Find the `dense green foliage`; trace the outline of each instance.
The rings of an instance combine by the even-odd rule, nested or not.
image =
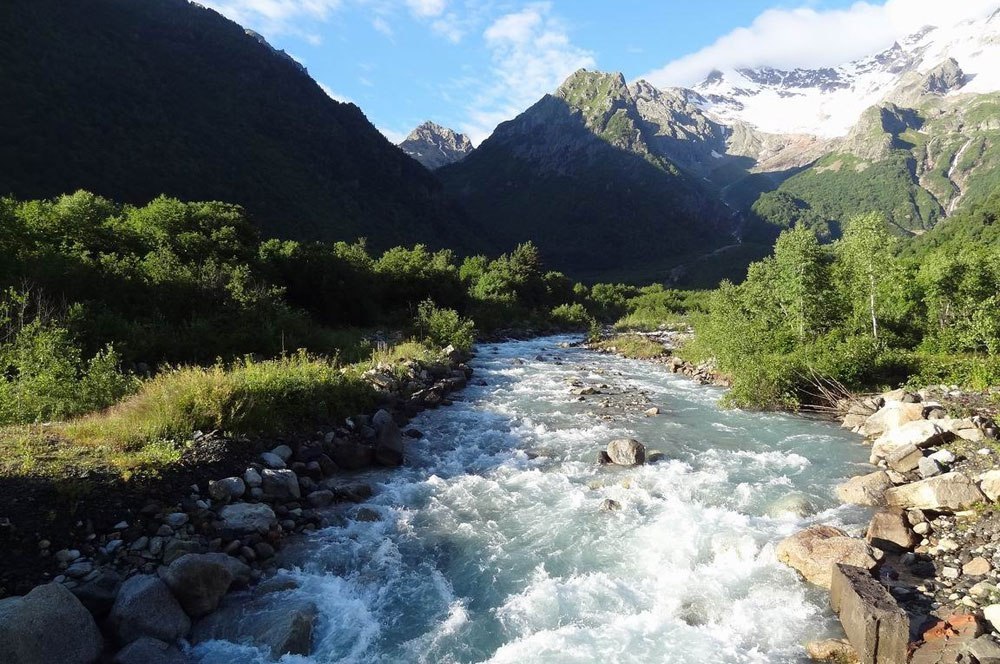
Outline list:
[[[82,188],[122,202],[143,203],[162,193],[188,200],[217,200],[241,204],[266,236],[305,240],[350,240],[367,236],[371,247],[380,251],[398,244],[439,239],[454,249],[463,248],[472,236],[465,216],[450,204],[436,178],[385,139],[354,105],[336,102],[293,60],[214,11],[184,0],[5,0],[0,7],[0,194],[39,199]]]
[[[109,405],[137,387],[132,375],[148,375],[161,366],[181,363],[207,365],[238,360],[247,355],[272,358],[302,348],[351,362],[368,357],[375,328],[400,330],[436,346],[472,347],[474,326],[484,333],[519,326],[536,330],[591,329],[597,319],[610,322],[622,314],[625,300],[638,291],[626,286],[576,286],[560,273],[545,271],[538,250],[529,243],[495,259],[475,255],[459,262],[450,250],[432,252],[424,246],[396,247],[374,256],[363,243],[303,243],[270,239],[262,242],[240,207],[221,203],[185,203],[163,196],[142,207],[120,205],[82,191],[50,200],[24,201],[0,198],[0,287],[8,293],[0,300],[0,371],[0,423],[36,421],[67,417]]]
[[[996,246],[926,242],[921,250],[898,251],[884,216],[864,213],[849,220],[840,241],[824,246],[806,225],[796,225],[780,234],[773,256],[751,266],[747,280],[737,286],[725,282],[711,297],[707,314],[695,317],[696,339],[686,351],[692,359],[716,358],[720,370],[733,378],[732,404],[755,407],[786,407],[817,400],[816,381],[838,381],[850,389],[873,389],[913,381],[957,383],[982,387],[1000,380],[1000,307],[1000,259]],[[996,198],[989,209],[981,208],[971,214],[977,219],[996,218]]]

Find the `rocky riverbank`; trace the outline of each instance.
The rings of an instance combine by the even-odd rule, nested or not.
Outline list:
[[[849,641],[810,644],[810,653],[819,660],[927,664],[1000,663],[1000,570],[1000,446],[989,398],[984,395],[970,395],[951,388],[940,387],[913,392],[898,390],[872,398],[843,404],[843,426],[862,435],[872,447],[870,462],[878,469],[842,484],[836,492],[843,502],[869,506],[875,511],[863,539],[826,526],[814,526],[782,542],[777,551],[779,558],[800,572],[807,581],[831,589],[831,604],[840,617]]]
[[[666,330],[651,332],[632,332],[611,335],[598,341],[582,341],[580,345],[594,351],[616,355],[632,359],[642,359],[665,365],[672,373],[684,375],[703,385],[730,386],[730,381],[726,376],[717,371],[714,362],[708,361],[697,364],[687,361],[675,355],[675,350],[692,337],[693,332],[689,329],[684,330]],[[655,348],[655,352],[645,352],[640,355],[633,352],[635,344],[631,340],[640,340],[644,346]]]
[[[405,426],[421,410],[450,404],[449,393],[465,386],[472,373],[462,354],[449,347],[438,362],[375,367],[365,377],[380,392],[379,410],[358,415],[338,425],[318,428],[313,434],[273,441],[260,452],[245,452],[250,441],[230,441],[220,434],[195,434],[192,448],[245,451],[209,465],[213,476],[191,463],[171,478],[173,484],[147,483],[112,501],[105,495],[92,502],[101,514],[89,514],[87,500],[77,505],[72,533],[46,532],[7,503],[3,517],[8,555],[33,557],[41,563],[4,578],[8,587],[23,588],[48,580],[25,594],[0,600],[0,661],[11,664],[111,661],[122,664],[175,664],[188,661],[178,644],[220,638],[263,646],[276,660],[286,653],[309,654],[317,608],[305,602],[271,616],[255,610],[254,598],[288,587],[279,580],[267,581],[280,566],[279,551],[291,537],[320,528],[337,515],[332,508],[344,503],[364,503],[374,492],[370,485],[353,480],[350,473],[378,466],[391,467],[404,464],[406,440],[422,434]],[[347,510],[348,519],[377,520],[379,514],[361,505]],[[44,511],[64,507],[33,502],[31,508]],[[227,593],[257,584],[252,590],[229,599]]]

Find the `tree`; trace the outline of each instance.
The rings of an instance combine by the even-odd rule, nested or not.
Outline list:
[[[802,342],[807,334],[819,328],[824,320],[829,288],[828,270],[823,251],[814,232],[804,226],[798,225],[781,233],[775,246],[774,259],[778,302],[795,336]]]
[[[836,243],[836,253],[847,290],[857,319],[867,317],[870,321],[872,337],[877,340],[879,335],[880,288],[895,273],[896,261],[894,253],[895,238],[889,233],[885,217],[880,213],[868,213],[853,217],[848,223],[841,240]]]

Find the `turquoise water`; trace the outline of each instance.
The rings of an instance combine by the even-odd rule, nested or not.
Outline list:
[[[405,469],[360,475],[378,488],[368,505],[384,516],[381,522],[357,522],[350,518],[358,506],[342,506],[343,525],[322,530],[297,547],[299,567],[289,573],[301,587],[272,596],[276,604],[292,596],[315,600],[321,611],[312,657],[285,656],[282,662],[510,662],[805,662],[804,642],[838,632],[824,592],[808,586],[774,558],[775,542],[813,522],[835,524],[857,533],[867,514],[859,508],[838,505],[832,487],[863,469],[868,453],[855,436],[827,423],[785,415],[719,410],[716,403],[723,391],[696,385],[660,366],[558,347],[560,337],[482,346],[473,365],[484,386],[469,386],[454,406],[425,413],[412,422],[425,436],[409,445]],[[607,468],[595,464],[596,453],[610,440],[628,435],[665,454],[664,461],[636,468]],[[602,395],[576,402],[569,383],[574,380],[649,401],[624,413],[600,406]],[[195,649],[203,664],[268,661],[252,648],[217,642]],[[619,502],[620,511],[600,509],[606,498]],[[641,412],[655,404],[661,415],[645,418]]]

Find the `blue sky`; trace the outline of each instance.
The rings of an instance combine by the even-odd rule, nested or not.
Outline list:
[[[891,45],[893,39],[925,25],[983,11],[1000,0],[870,0],[807,0],[793,3],[770,0],[653,0],[200,0],[205,4],[261,34],[301,62],[332,97],[355,102],[388,137],[396,142],[421,121],[431,120],[469,134],[477,144],[501,121],[515,116],[580,67],[623,72],[630,81],[644,76],[659,86],[692,84],[714,67],[771,65],[781,67],[834,65]]]

